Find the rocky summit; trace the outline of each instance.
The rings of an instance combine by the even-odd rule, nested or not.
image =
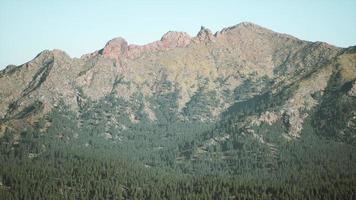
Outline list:
[[[275,32],[252,23],[244,22],[214,33],[203,25],[195,37],[184,32],[168,31],[160,40],[144,45],[129,44],[124,38],[118,37],[111,40],[101,49],[77,58],[72,58],[61,50],[46,50],[40,53],[32,60],[20,66],[10,65],[0,72],[0,139],[9,138],[6,144],[16,147],[29,132],[36,138],[46,138],[73,148],[117,148],[115,155],[139,161],[147,168],[167,167],[188,174],[230,174],[252,180],[246,177],[273,177],[281,183],[303,182],[308,175],[313,174],[315,166],[333,166],[329,169],[342,183],[342,177],[352,177],[349,184],[355,184],[355,178],[356,112],[356,47],[341,48],[322,42],[304,41],[290,35]],[[50,142],[41,142],[37,150],[31,150],[24,156],[35,157],[50,151]],[[305,177],[296,179],[297,168],[305,171]],[[318,172],[314,176],[323,177],[324,172]],[[310,190],[300,189],[300,194]],[[276,183],[275,188],[283,187]],[[343,163],[343,167],[336,164]]]

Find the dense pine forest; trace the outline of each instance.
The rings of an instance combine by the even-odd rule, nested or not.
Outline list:
[[[273,134],[284,127],[281,123],[270,125],[266,124],[255,128],[258,133],[264,135],[266,142],[273,142],[274,146],[262,145],[252,136],[241,134],[241,130],[236,130],[231,126],[231,122],[223,122],[219,125],[204,123],[185,123],[166,120],[156,124],[142,122],[122,130],[111,129],[106,124],[110,115],[105,116],[106,110],[116,103],[112,98],[88,108],[83,107],[82,116],[78,116],[63,104],[59,106],[45,118],[37,123],[37,127],[32,130],[22,131],[20,140],[14,140],[14,134],[9,131],[1,138],[0,199],[356,199],[356,159],[353,154],[356,150],[354,146],[332,140],[314,133],[309,119],[307,121],[300,138],[289,142],[282,140],[280,134]],[[222,129],[233,134],[233,139],[225,140],[220,134]],[[104,129],[110,129],[110,135],[104,138],[101,134]],[[45,133],[41,132],[48,122],[52,123]],[[215,138],[216,145],[208,145],[206,141],[214,142],[208,138]]]

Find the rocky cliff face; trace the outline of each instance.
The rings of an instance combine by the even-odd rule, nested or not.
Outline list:
[[[320,133],[325,129],[330,129],[332,107],[325,109],[335,98],[340,105],[333,115],[340,115],[345,111],[344,121],[336,131],[341,131],[341,138],[347,137],[347,141],[354,141],[356,111],[355,104],[356,64],[354,48],[344,49],[320,42],[303,41],[289,35],[277,33],[251,23],[243,23],[224,29],[214,34],[204,26],[194,38],[185,33],[169,31],[158,41],[142,46],[130,44],[121,37],[110,40],[103,49],[77,58],[72,58],[60,50],[44,51],[27,63],[20,66],[9,66],[0,73],[0,118],[1,134],[10,129],[18,132],[35,126],[38,121],[62,102],[78,114],[79,119],[81,108],[98,102],[109,96],[126,103],[112,110],[128,117],[132,123],[139,123],[144,115],[153,123],[164,118],[175,119],[185,122],[199,121],[215,123],[228,116],[244,113],[243,123],[247,130],[253,131],[250,127],[264,123],[273,124],[281,120],[287,130],[281,134],[290,139],[298,137],[307,118],[315,115],[315,126]],[[250,105],[256,112],[246,113],[241,110],[241,103],[253,102],[260,97],[266,99],[264,95],[270,96],[272,100],[266,107],[259,102]],[[113,113],[113,119],[124,125]]]

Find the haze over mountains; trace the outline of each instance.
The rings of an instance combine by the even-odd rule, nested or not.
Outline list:
[[[195,37],[183,32],[169,31],[160,40],[142,46],[130,44],[122,37],[109,40],[103,49],[73,59],[61,50],[43,51],[32,60],[20,66],[9,66],[0,72],[0,138],[12,134],[11,144],[19,143],[24,132],[30,132],[45,137],[49,135],[57,142],[82,148],[97,148],[108,145],[119,148],[118,153],[140,161],[150,167],[168,166],[189,173],[202,167],[201,174],[218,173],[245,174],[249,168],[266,170],[291,169],[288,162],[302,162],[300,157],[290,158],[292,154],[285,145],[289,144],[301,147],[307,144],[314,148],[312,141],[320,142],[324,145],[331,141],[336,145],[323,149],[331,156],[320,162],[347,163],[355,164],[355,157],[347,161],[334,159],[338,156],[353,156],[356,140],[356,47],[340,48],[321,42],[304,41],[286,34],[277,33],[252,23],[244,22],[214,33],[203,26]],[[355,184],[355,167],[346,168],[332,164],[332,174],[342,170],[350,176],[350,184]],[[43,144],[37,152],[26,152],[37,156],[48,150],[50,146]],[[312,149],[304,150],[311,155],[318,155]],[[157,150],[167,157],[158,157]],[[338,148],[346,151],[335,153]],[[256,171],[250,176],[259,176]]]

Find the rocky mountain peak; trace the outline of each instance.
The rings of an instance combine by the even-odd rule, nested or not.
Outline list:
[[[127,41],[123,38],[121,37],[117,37],[107,42],[107,43],[105,46],[99,53],[101,53],[104,57],[118,60],[119,58],[124,56],[125,55],[127,51],[128,45]]]
[[[212,41],[214,40],[214,36],[211,31],[211,30],[203,26],[201,26],[201,28],[197,35],[198,40],[201,41]]]
[[[165,50],[172,49],[178,47],[184,47],[191,43],[191,38],[186,32],[169,31],[162,36],[160,40],[150,43],[143,45],[128,44],[126,40],[120,37],[115,38],[109,41],[102,50],[97,52],[107,58],[118,60],[122,58],[126,58],[133,59],[141,56],[143,53],[160,51]],[[95,56],[97,53],[95,52],[84,56],[83,58]]]
[[[191,42],[191,37],[186,33],[185,32],[169,31],[163,35],[160,41],[161,41],[164,47],[183,47],[187,45]]]
[[[241,29],[247,29],[251,30],[262,29],[268,31],[266,30],[270,31],[268,29],[260,26],[256,24],[249,22],[243,22],[239,23],[233,26],[226,28],[226,30]]]
[[[266,28],[260,26],[256,24],[249,22],[242,22],[240,23],[230,27],[224,28],[220,31],[215,33],[215,36],[219,36],[227,34],[242,33],[258,33],[256,32],[263,33],[272,33],[278,35],[278,33],[272,31]]]

